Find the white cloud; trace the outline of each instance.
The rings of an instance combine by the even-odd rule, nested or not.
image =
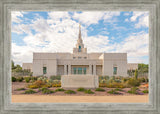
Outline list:
[[[120,14],[120,12],[83,12],[81,13],[74,13],[73,18],[79,20],[79,22],[85,24],[89,26],[91,24],[97,24],[99,20],[103,19],[105,22],[110,21],[112,21],[116,19],[110,20],[115,16],[119,16]]]
[[[134,11],[132,16],[131,19],[130,17],[131,21],[136,21],[136,19],[144,14],[144,12]]]
[[[51,20],[48,20],[53,22],[57,21],[60,21],[60,19],[70,19],[69,13],[68,12],[56,11],[54,12],[49,12],[48,15]]]
[[[28,46],[19,46],[14,43],[12,43],[12,58],[16,64],[18,64],[22,65],[23,62],[32,62],[33,58],[33,53],[32,53],[34,49],[35,48],[32,48]]]
[[[149,27],[149,16],[147,15],[142,16],[139,20],[139,22],[135,24],[136,29],[137,28],[144,27]]]
[[[122,42],[119,44],[117,44],[116,51],[117,52],[127,52],[128,57],[137,57],[148,56],[149,50],[148,51],[149,45],[149,34],[144,32],[141,32],[137,34],[133,34],[127,38]]]
[[[20,23],[22,20],[18,17],[23,17],[23,12],[17,11],[12,11],[11,16],[11,21],[16,23]]]
[[[130,20],[137,23],[135,24],[135,28],[140,28],[140,27],[148,27],[149,26],[149,13],[148,12],[139,12],[139,11],[135,11],[133,12],[133,16],[130,18]],[[137,21],[137,22],[136,21]]]
[[[16,25],[12,25],[12,27],[11,31],[15,33],[20,34],[26,33],[27,34],[31,34],[31,29],[29,25],[23,24],[20,24]]]
[[[129,19],[127,18],[126,17],[125,22],[129,22]]]

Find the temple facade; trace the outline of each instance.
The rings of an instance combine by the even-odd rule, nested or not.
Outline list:
[[[79,26],[79,33],[77,43],[75,47],[74,49],[73,47],[73,53],[33,53],[33,63],[27,64],[29,63],[23,63],[22,68],[25,69],[29,69],[33,72],[33,76],[39,76],[44,75],[48,76],[59,75],[90,75],[109,76],[127,76],[127,53],[87,53],[87,49],[88,48],[84,47],[83,41],[81,35],[81,29]]]

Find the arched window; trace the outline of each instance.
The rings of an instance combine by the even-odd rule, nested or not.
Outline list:
[[[79,52],[81,52],[81,46],[79,46]]]

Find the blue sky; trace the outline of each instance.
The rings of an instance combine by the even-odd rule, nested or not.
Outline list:
[[[149,12],[141,12],[137,11],[129,12],[121,12],[117,11],[113,12],[82,12],[59,12],[55,11],[51,12],[20,12],[14,11],[16,12],[12,12],[12,58],[16,64],[21,64],[24,62],[32,62],[33,52],[72,52],[73,48],[76,44],[76,41],[78,36],[78,32],[79,22],[81,25],[82,33],[82,37],[85,47],[87,47],[89,53],[94,52],[113,52],[117,53],[119,52],[123,52],[127,53],[128,57],[128,63],[148,63],[148,45],[149,37],[148,33],[149,19],[148,21],[149,16]]]

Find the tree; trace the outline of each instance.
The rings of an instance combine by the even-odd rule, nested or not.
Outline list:
[[[141,63],[143,64],[138,64],[138,72],[144,73],[148,73],[148,64],[145,64]]]
[[[135,74],[135,79],[139,78],[138,77],[138,70],[136,68],[135,72],[134,76]]]
[[[13,60],[11,61],[12,65],[12,70],[15,69],[14,61]]]

